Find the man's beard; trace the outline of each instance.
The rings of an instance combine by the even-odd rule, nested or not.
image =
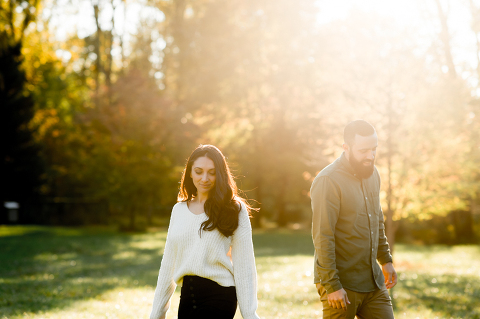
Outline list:
[[[353,155],[352,153],[349,159],[349,160],[349,161],[352,167],[356,173],[359,178],[364,179],[368,178],[373,174],[374,168],[374,159],[372,160],[357,161]],[[367,166],[364,165],[364,163],[371,163],[371,165]]]

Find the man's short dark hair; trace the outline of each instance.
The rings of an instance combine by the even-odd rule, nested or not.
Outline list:
[[[361,136],[370,136],[374,134],[376,132],[374,127],[371,124],[364,120],[355,120],[347,124],[344,130],[344,142],[350,146],[353,146],[355,138],[357,134]]]

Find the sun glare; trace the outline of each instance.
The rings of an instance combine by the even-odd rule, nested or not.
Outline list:
[[[346,19],[357,11],[372,12],[380,18],[388,19],[400,28],[407,27],[414,30],[417,36],[429,38],[439,33],[441,27],[438,21],[438,10],[435,0],[422,1],[414,0],[365,0],[360,2],[355,0],[340,0],[334,1],[322,0],[316,2],[318,8],[317,23],[322,24],[327,24],[334,21]],[[92,2],[83,0],[79,0],[72,5],[71,1],[60,0],[45,7],[44,14],[51,15],[50,23],[56,31],[57,39],[64,40],[75,33],[81,38],[94,34],[96,30]],[[122,36],[126,44],[131,35],[136,34],[141,22],[150,21],[161,22],[166,18],[161,11],[145,5],[144,1],[113,1],[116,8],[114,12],[110,3],[100,4],[103,6],[100,18],[100,24],[105,31],[111,28],[112,13],[115,12],[115,33]],[[440,0],[444,11],[448,12],[448,23],[449,31],[452,37],[452,51],[456,65],[468,65],[473,67],[477,66],[476,47],[476,39],[470,28],[471,18],[465,3],[454,1]],[[193,12],[189,6],[186,11],[186,15],[192,15]],[[459,72],[464,78],[470,75]]]
[[[337,20],[346,19],[353,11],[358,10],[375,13],[381,18],[391,19],[393,23],[401,27],[408,27],[415,30],[417,34],[428,37],[433,34],[437,34],[441,26],[438,21],[438,10],[435,0],[424,1],[412,0],[405,0],[401,1],[393,0],[365,0],[360,2],[353,0],[340,0],[334,1],[320,0],[316,3],[319,9],[318,18],[318,23],[325,24]],[[452,36],[452,43],[454,58],[457,65],[465,64],[476,67],[477,63],[476,50],[476,43],[475,36],[470,29],[471,17],[465,4],[458,1],[449,1],[441,0],[440,2],[444,11],[448,11],[448,23],[449,31]]]

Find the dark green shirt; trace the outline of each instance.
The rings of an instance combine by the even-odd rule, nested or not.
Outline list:
[[[313,215],[312,228],[312,233],[315,250],[315,283],[321,283],[329,294],[342,288],[358,292],[370,292],[384,286],[384,277],[380,267],[376,260],[382,265],[392,261],[387,240],[384,231],[384,219],[379,197],[380,183],[379,173],[375,167],[373,175],[366,179],[361,179],[357,177],[352,167],[343,153],[340,157],[321,171],[316,177],[311,188],[311,195]]]

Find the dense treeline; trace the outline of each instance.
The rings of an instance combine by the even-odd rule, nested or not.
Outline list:
[[[342,127],[352,119],[364,118],[376,126],[380,141],[377,164],[383,176],[382,199],[390,240],[422,240],[428,242],[472,241],[480,231],[480,130],[479,67],[456,63],[446,8],[437,0],[417,9],[429,14],[437,31],[427,36],[372,12],[353,10],[346,19],[319,23],[322,1],[215,1],[81,1],[64,5],[46,0],[1,0],[0,29],[0,93],[6,154],[2,154],[2,201],[20,201],[20,222],[73,225],[95,223],[117,224],[126,230],[164,223],[176,198],[179,177],[190,151],[200,143],[213,143],[223,150],[237,175],[239,186],[260,210],[252,221],[256,227],[297,223],[308,225],[310,218],[309,187],[316,173],[341,153]],[[90,7],[91,31],[81,38],[76,31],[60,42],[55,24],[55,14],[84,6]],[[478,41],[480,5],[472,1],[466,5],[473,21],[471,31]],[[141,13],[134,32],[128,32],[124,19],[133,8]],[[9,222],[4,210],[2,222]]]

